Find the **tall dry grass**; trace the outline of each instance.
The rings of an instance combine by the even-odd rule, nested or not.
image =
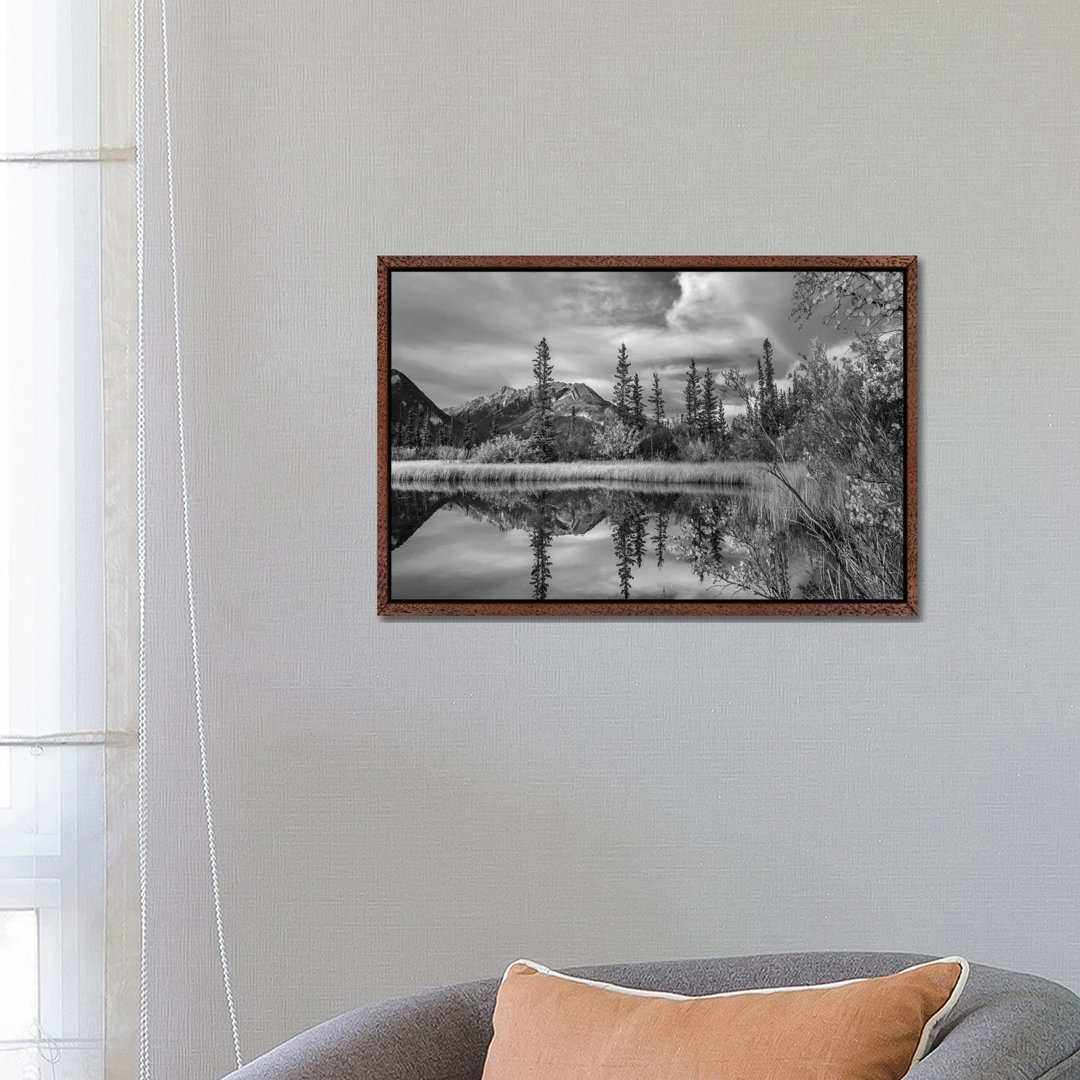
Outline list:
[[[508,486],[538,490],[567,490],[592,486],[631,491],[663,488],[676,494],[690,494],[710,488],[727,489],[729,494],[738,493],[752,518],[776,531],[790,526],[808,511],[816,515],[831,515],[842,501],[836,485],[812,479],[803,463],[768,465],[756,462],[734,461],[691,462],[590,460],[571,462],[535,463],[479,463],[471,461],[426,460],[391,462],[391,482],[403,488],[440,490]],[[778,469],[785,482],[770,474],[770,469]]]
[[[751,517],[775,531],[790,527],[804,520],[807,516],[833,518],[843,506],[842,480],[835,477],[824,479],[811,475],[802,462],[757,466],[759,472],[757,480],[747,492],[747,504]]]
[[[590,460],[570,462],[550,462],[480,463],[469,461],[391,461],[391,478],[393,482],[479,482],[501,484],[560,482],[590,482],[600,485],[613,481],[654,484],[696,484],[740,487],[772,482],[760,465],[752,462],[718,461],[708,462],[620,461]],[[806,472],[801,465],[793,465],[792,470]]]

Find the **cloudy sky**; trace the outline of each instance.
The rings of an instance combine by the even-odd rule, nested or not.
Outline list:
[[[391,366],[407,374],[438,406],[452,406],[503,388],[528,386],[536,344],[543,336],[549,341],[556,380],[586,383],[610,400],[617,349],[625,341],[632,367],[648,389],[654,371],[659,372],[669,412],[680,411],[684,375],[690,357],[718,372],[736,366],[755,376],[763,338],[772,340],[777,381],[782,387],[800,352],[809,352],[811,338],[820,337],[831,353],[845,349],[851,338],[813,318],[801,329],[788,317],[794,274],[786,272],[612,271],[536,271],[393,271],[391,283]]]

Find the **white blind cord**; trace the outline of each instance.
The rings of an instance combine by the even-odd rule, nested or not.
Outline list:
[[[140,1080],[151,1080],[148,1002],[148,980],[146,938],[148,903],[147,874],[147,840],[148,830],[146,736],[147,723],[145,601],[146,490],[144,267],[145,245],[145,0],[135,0],[136,239],[138,308],[138,400],[137,443],[139,622],[139,685],[138,826],[141,935],[140,990]],[[201,685],[190,532],[184,413],[173,154],[172,145],[167,0],[161,0],[161,35],[171,277],[173,310],[173,331],[177,408],[177,424],[185,566],[197,733],[216,933],[235,1059],[238,1069],[243,1063],[228,962],[221,903]]]
[[[145,618],[146,550],[146,485],[144,284],[145,160],[144,106],[145,102],[145,7],[144,0],[135,0],[135,44],[136,227],[137,301],[137,442],[138,648],[137,830],[140,928],[139,1080],[150,1080],[151,1072],[149,1037],[149,989],[147,947],[148,902],[147,713],[147,659]]]
[[[207,845],[220,964],[236,1064],[239,1069],[243,1064],[235,1007],[230,977],[220,894],[210,780],[208,767],[199,657],[197,622],[193,583],[192,550],[190,535],[183,386],[174,176],[171,113],[167,0],[160,0],[166,161],[176,386],[178,447],[181,485],[181,503],[195,710],[207,837]]]

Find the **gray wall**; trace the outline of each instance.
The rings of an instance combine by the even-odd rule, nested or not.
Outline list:
[[[521,954],[552,965],[791,949],[866,948],[951,952],[1080,985],[1078,753],[1076,416],[1080,403],[1076,340],[1079,9],[1071,2],[729,2],[374,3],[192,0],[172,11],[175,128],[196,581],[224,904],[243,1041],[251,1055],[339,1010],[418,987],[496,973]],[[378,621],[375,616],[375,260],[378,253],[915,253],[920,257],[921,617],[916,621]],[[189,694],[163,280],[155,279],[151,310],[159,373],[152,378],[152,598],[154,1030],[159,1075],[213,1077],[230,1063],[212,932]],[[164,257],[159,203],[150,238],[152,258]]]

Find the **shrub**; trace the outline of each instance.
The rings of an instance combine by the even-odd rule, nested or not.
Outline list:
[[[580,427],[572,433],[568,433],[561,438],[557,446],[557,456],[559,460],[565,461],[588,460],[595,456],[595,445],[593,433],[589,428]]]
[[[447,446],[430,446],[426,447],[391,447],[391,460],[412,461],[432,460],[437,461],[450,461],[465,460],[468,456],[468,452],[461,447]]]
[[[606,459],[618,459],[630,457],[636,448],[639,440],[639,434],[637,430],[625,424],[621,421],[615,420],[607,425],[595,438],[595,451],[598,457]]]
[[[665,428],[655,428],[646,433],[639,441],[635,449],[636,456],[648,460],[676,460],[679,455],[679,449],[675,439],[669,430]]]
[[[513,434],[503,434],[490,439],[476,447],[472,453],[470,460],[480,463],[491,463],[522,462],[531,460],[530,447],[527,441]]]
[[[701,462],[714,460],[717,456],[712,446],[706,440],[696,437],[689,437],[678,440],[679,457],[683,460],[689,462]]]

